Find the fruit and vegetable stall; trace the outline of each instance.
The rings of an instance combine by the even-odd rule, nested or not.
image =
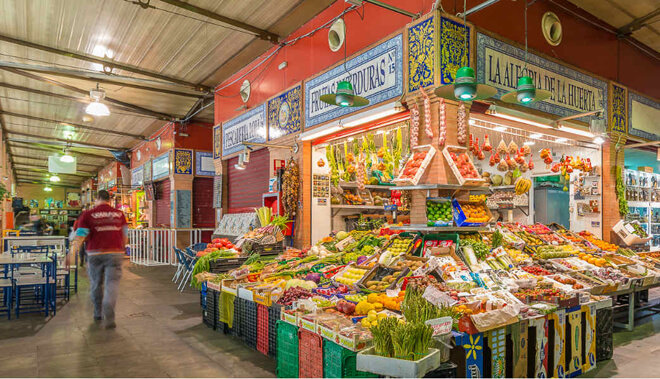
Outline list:
[[[241,338],[248,346],[276,359],[278,377],[487,377],[573,377],[593,369],[598,361],[612,357],[613,297],[625,294],[634,299],[634,293],[657,285],[660,280],[660,253],[640,253],[602,241],[591,233],[567,230],[558,225],[498,223],[487,228],[435,227],[428,233],[402,231],[388,225],[369,231],[335,232],[303,250],[290,248],[278,255],[249,254],[241,266],[225,272],[207,272],[208,261],[220,261],[239,251],[235,246],[218,247],[198,262],[192,282],[201,288],[205,324],[219,332]],[[487,209],[468,207],[453,199],[433,199],[426,203],[429,223],[445,223],[450,211],[455,222],[459,208],[466,223],[483,224],[488,215]]]

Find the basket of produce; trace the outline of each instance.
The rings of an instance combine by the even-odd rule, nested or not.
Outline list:
[[[427,198],[426,203],[427,226],[434,227],[439,227],[452,226],[452,215],[453,215],[451,202],[451,198]]]
[[[436,149],[430,145],[421,145],[423,146],[418,146],[412,149],[410,157],[400,172],[398,177],[392,181],[398,185],[417,185],[425,171],[431,162],[436,153]]]
[[[387,289],[395,288],[401,279],[407,275],[410,270],[406,267],[399,269],[387,267],[380,265],[376,265],[368,272],[356,283],[356,287],[365,292],[381,292]]]
[[[443,154],[459,184],[469,186],[483,186],[486,184],[486,180],[479,174],[467,152],[467,148],[456,146],[446,146],[443,150]]]
[[[358,266],[355,264],[349,264],[332,277],[332,282],[337,286],[342,284],[349,287],[355,287],[356,283],[362,279],[365,274],[369,271],[369,268]]]
[[[251,240],[247,240],[243,243],[242,248],[243,252],[247,254],[252,254],[256,253],[262,255],[279,255],[285,252],[285,248],[283,242],[277,242],[269,244],[263,244],[256,241]]]
[[[486,206],[484,202],[474,203],[467,201],[460,201],[456,199],[452,199],[453,211],[453,219],[457,227],[470,226],[482,226],[490,222],[493,218],[492,214]]]
[[[582,231],[577,233],[583,238],[596,246],[602,250],[612,252],[616,252],[618,246],[604,241],[598,238],[589,231]]]
[[[629,245],[643,244],[647,242],[653,238],[644,230],[639,221],[628,222],[621,220],[611,228],[621,239],[626,245],[631,246]]]

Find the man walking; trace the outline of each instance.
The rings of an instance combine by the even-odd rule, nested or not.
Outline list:
[[[84,211],[79,218],[74,242],[72,248],[73,254],[78,254],[83,241],[87,242],[85,248],[87,256],[88,274],[90,281],[91,299],[94,306],[94,319],[97,323],[105,319],[105,328],[116,328],[115,319],[115,307],[117,300],[119,288],[119,283],[122,273],[122,260],[125,253],[125,247],[128,241],[127,234],[127,225],[124,214],[110,205],[110,194],[106,191],[101,189],[98,193],[98,198],[94,208]]]

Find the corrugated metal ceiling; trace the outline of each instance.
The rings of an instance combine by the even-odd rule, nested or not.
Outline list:
[[[39,148],[62,149],[60,140],[72,135],[74,141],[122,149],[134,146],[139,139],[62,124],[67,123],[144,136],[150,135],[166,122],[162,118],[183,119],[200,97],[207,96],[201,105],[208,105],[213,99],[210,93],[173,82],[182,81],[211,88],[219,83],[217,72],[227,73],[226,65],[243,49],[258,40],[255,34],[159,0],[32,0],[28,1],[0,0],[0,35],[45,47],[45,49],[9,42],[4,37],[0,42],[0,109],[15,115],[0,115],[11,140],[34,143],[38,141],[57,145],[43,145]],[[299,0],[187,0],[180,3],[189,4],[259,29],[291,32],[330,4],[332,0],[305,1]],[[100,87],[106,91],[106,96],[141,109],[114,106],[108,101],[103,102],[110,107],[111,115],[88,123],[82,122],[88,91],[96,86],[99,77]],[[162,75],[166,78],[143,75],[125,69],[113,68],[110,75],[102,74],[103,65],[44,50],[50,48],[97,57]],[[44,151],[38,152],[23,143],[21,148],[15,144],[9,149],[13,155],[35,157],[35,159],[13,158],[16,163],[23,164],[46,158],[50,153]],[[194,120],[213,122],[213,107],[209,106],[195,114]],[[110,156],[107,151],[75,147],[74,151]],[[81,164],[103,164],[99,158],[78,157]],[[158,92],[163,89],[193,96]],[[149,87],[153,90],[137,89],[135,85]],[[291,14],[302,15],[296,20],[291,20]],[[35,93],[34,89],[56,94]],[[242,67],[231,67],[234,72]]]

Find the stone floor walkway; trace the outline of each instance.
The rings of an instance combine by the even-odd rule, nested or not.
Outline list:
[[[213,331],[202,324],[198,291],[189,289],[179,294],[171,280],[173,267],[138,267],[126,262],[117,313],[117,329],[108,331],[100,328],[92,322],[92,312],[86,276],[82,275],[79,294],[74,294],[69,302],[60,306],[57,315],[46,320],[40,315],[25,315],[16,320],[0,319],[0,377],[273,377],[276,365],[274,360],[248,348],[242,341]],[[633,332],[617,332],[614,337],[615,347],[613,359],[605,362],[599,362],[597,368],[584,377],[657,377],[660,372],[660,315],[639,319]],[[657,300],[660,295],[659,288],[650,295]]]
[[[56,316],[45,320],[42,315],[30,314],[10,321],[0,318],[0,377],[273,377],[276,365],[274,360],[250,349],[240,340],[217,333],[202,324],[199,291],[189,289],[180,294],[170,280],[174,271],[173,267],[139,267],[126,263],[120,289],[116,330],[105,330],[93,324],[87,277],[81,276],[79,294],[73,294],[69,302],[60,306]]]

